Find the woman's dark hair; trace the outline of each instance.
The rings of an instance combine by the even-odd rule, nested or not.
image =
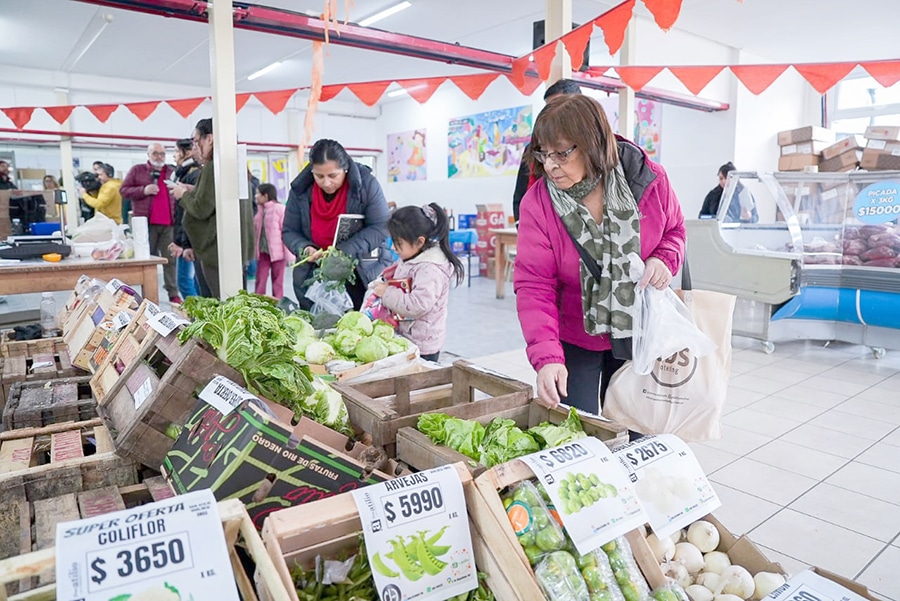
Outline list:
[[[277,201],[277,191],[276,187],[272,184],[268,183],[260,183],[257,189],[257,192],[264,195],[271,201]]]
[[[180,139],[176,141],[176,148],[184,154],[190,156],[192,149],[192,141],[189,137],[185,139]]]
[[[599,102],[592,98],[581,94],[564,94],[551,97],[535,121],[531,142],[532,152],[544,150],[545,146],[553,146],[563,139],[576,147],[585,156],[588,178],[594,178],[601,174],[604,178],[615,168],[619,161],[618,151],[616,139],[605,113]],[[545,174],[543,164],[535,160],[532,154],[528,159],[534,174],[539,178]]]
[[[313,144],[309,151],[310,164],[319,165],[329,161],[335,161],[343,170],[349,170],[352,160],[346,150],[339,142],[329,139],[321,139]]]
[[[459,258],[454,255],[449,245],[449,220],[443,208],[433,202],[425,207],[408,206],[397,209],[392,214],[388,223],[388,229],[392,239],[413,243],[420,237],[425,237],[425,242],[422,251],[432,247],[438,245],[453,267],[457,284],[462,283],[464,274],[463,266]],[[433,210],[434,218],[429,215]]]
[[[201,136],[205,136],[209,135],[213,133],[213,123],[211,118],[206,118],[198,121],[195,127],[195,129],[199,132]]]
[[[113,166],[109,164],[105,163],[101,163],[101,168],[109,178],[113,178],[115,174],[115,170]]]
[[[727,178],[729,172],[737,170],[736,169],[735,165],[730,161],[720,167],[717,173],[722,176]]]

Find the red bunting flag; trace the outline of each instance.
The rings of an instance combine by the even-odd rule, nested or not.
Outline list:
[[[643,0],[645,5],[653,15],[658,26],[666,32],[673,26],[677,19],[681,10],[682,0]]]
[[[140,121],[144,121],[154,112],[161,102],[162,101],[147,101],[149,102],[127,103],[124,106],[137,117]]]
[[[236,95],[236,112],[240,112],[249,100],[251,93],[242,93]]]
[[[348,84],[347,88],[351,90],[362,102],[368,106],[374,106],[379,100],[391,82],[389,79],[382,81],[370,82],[354,84]]]
[[[13,107],[1,109],[9,118],[19,130],[23,129],[29,122],[36,107]]]
[[[538,77],[525,77],[520,86],[515,83],[510,75],[506,76],[512,84],[524,95],[529,96],[545,81]]]
[[[450,80],[468,97],[473,100],[478,100],[488,86],[496,80],[500,75],[499,73],[485,73],[480,74],[457,76],[450,77]]]
[[[879,84],[885,87],[890,87],[900,81],[900,61],[879,61],[875,62],[859,63]]]
[[[629,87],[635,91],[639,91],[660,72],[664,68],[661,66],[619,66],[614,68],[622,81]]]
[[[289,101],[298,90],[297,87],[293,89],[280,90],[265,92],[258,92],[252,93],[258,100],[275,115],[283,111]]]
[[[800,73],[820,94],[824,94],[845,77],[855,68],[856,63],[828,63],[826,64],[794,64],[794,69]]]
[[[120,105],[116,104],[104,104],[102,105],[89,105],[85,107],[102,123],[106,123],[112,113],[116,111]]]
[[[517,89],[521,86],[524,86],[526,77],[525,73],[530,63],[528,55],[514,59],[511,66],[512,68],[511,72],[507,76],[509,80]]]
[[[432,78],[401,80],[396,82],[413,98],[420,103],[424,104],[429,100],[436,91],[446,80],[446,78],[440,77],[434,77]]]
[[[593,21],[579,27],[563,36],[562,40],[570,56],[572,69],[576,71],[580,69],[583,63],[585,50],[592,34],[594,28]],[[542,76],[545,81],[548,78]]]
[[[685,85],[692,94],[699,95],[704,88],[724,69],[724,66],[682,66],[680,67],[668,67],[669,71]]]
[[[758,95],[764,91],[787,69],[788,65],[734,65],[729,68],[746,88],[755,95]]]
[[[69,118],[75,107],[75,105],[70,105],[66,106],[43,107],[44,109],[55,121],[61,125]]]
[[[197,97],[199,98],[194,98],[174,100],[167,100],[166,103],[181,116],[186,119],[205,101],[207,97]]]
[[[333,85],[323,86],[320,97],[320,102],[325,102],[332,99],[347,87],[343,84],[339,84],[337,85]]]
[[[554,42],[543,46],[535,50],[532,55],[534,59],[534,64],[541,80],[546,81],[550,76],[553,61],[556,55],[557,43]]]
[[[619,51],[624,40],[625,31],[632,17],[635,0],[628,0],[608,11],[594,20],[594,25],[601,28],[604,34],[605,43],[608,47],[610,56]]]

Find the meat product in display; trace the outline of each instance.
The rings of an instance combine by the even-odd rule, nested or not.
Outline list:
[[[843,245],[843,251],[845,255],[855,255],[857,256],[862,254],[869,250],[869,246],[862,240],[857,239],[855,240],[844,240]]]
[[[893,259],[898,255],[890,246],[879,246],[860,255],[861,259],[866,262],[881,259]]]
[[[844,265],[859,266],[863,264],[861,260],[858,256],[851,255],[846,253],[842,258],[842,262]]]
[[[889,258],[883,258],[864,262],[862,266],[871,267],[897,267],[898,263],[897,259]]]

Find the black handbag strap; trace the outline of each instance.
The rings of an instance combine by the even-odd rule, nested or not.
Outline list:
[[[683,262],[681,273],[682,277],[682,290],[687,291],[692,290],[692,282],[690,273],[689,264],[686,255]]]
[[[600,265],[576,239],[568,229],[564,227],[565,231],[568,233],[582,260],[592,275],[599,284],[602,276],[602,270]]]

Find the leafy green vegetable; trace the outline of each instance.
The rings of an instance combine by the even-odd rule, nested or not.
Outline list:
[[[335,327],[341,316],[329,313],[318,313],[312,317],[312,324],[315,330],[326,330]]]
[[[565,420],[556,425],[549,422],[544,422],[528,429],[527,433],[533,437],[542,448],[548,448],[553,447],[582,438],[587,436],[582,427],[581,421],[575,408],[570,407],[569,412]]]
[[[405,352],[409,347],[409,340],[399,336],[395,336],[387,341],[387,345],[388,349],[390,355],[392,355]]]
[[[297,313],[293,313],[288,315],[284,318],[284,322],[295,334],[298,339],[303,338],[316,337],[315,329],[310,322]]]
[[[325,283],[327,289],[338,290],[343,289],[347,282],[354,283],[356,279],[356,268],[358,261],[334,247],[330,247],[319,255],[317,266],[313,271],[311,277],[303,283],[307,286],[315,282]],[[304,264],[310,261],[312,255],[306,255],[290,267]]]
[[[451,417],[443,413],[424,413],[419,416],[417,423],[417,429],[424,434],[428,436],[431,440],[437,444],[446,444],[446,438],[444,428],[445,422]]]
[[[478,460],[480,456],[480,447],[485,434],[485,429],[479,422],[472,420],[464,420],[440,413],[428,413],[420,415],[417,424],[418,429],[427,435],[436,443],[448,446],[473,459]]]
[[[380,360],[389,356],[389,348],[383,339],[375,336],[369,336],[362,339],[355,348],[354,354],[362,363],[368,363]]]
[[[488,467],[504,463],[518,457],[540,450],[538,443],[530,436],[517,427],[513,420],[498,418],[494,418],[488,426],[483,440],[480,461]]]
[[[336,333],[332,345],[334,349],[343,355],[352,355],[357,346],[362,339],[362,335],[356,331],[347,329],[343,331],[339,329]]]
[[[315,337],[308,337],[306,338],[298,338],[294,343],[293,348],[295,353],[300,356],[305,358],[305,352],[307,347],[311,344],[318,341],[319,339]]]
[[[370,336],[373,332],[373,324],[369,317],[362,313],[357,311],[350,311],[342,316],[337,323],[337,330],[349,330],[358,332],[362,336]]]
[[[342,396],[327,384],[318,380],[313,380],[314,393],[305,398],[299,405],[299,409],[306,415],[318,422],[349,436],[354,434],[349,422],[349,416],[345,405]]]
[[[306,359],[310,364],[323,365],[335,357],[335,352],[332,346],[323,341],[317,341],[308,345],[305,350],[305,355]]]
[[[387,342],[394,338],[394,328],[389,324],[381,320],[375,320],[373,323],[373,331],[372,335],[381,338]]]

